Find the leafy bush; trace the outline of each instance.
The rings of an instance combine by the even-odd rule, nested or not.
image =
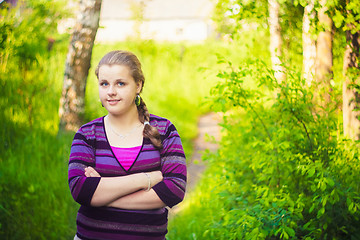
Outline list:
[[[49,2],[44,0],[38,1],[32,0],[30,1],[19,1],[18,6],[14,8],[7,8],[4,3],[0,5],[0,39],[1,43],[0,52],[0,60],[1,64],[0,73],[0,106],[4,111],[5,118],[11,118],[16,122],[23,125],[31,127],[37,122],[42,120],[43,115],[39,115],[36,111],[41,109],[42,114],[47,113],[49,104],[45,104],[37,100],[42,95],[54,90],[54,87],[58,87],[54,81],[55,77],[58,72],[51,73],[47,70],[58,64],[59,56],[48,48],[50,43],[57,35],[57,23],[62,17],[66,16],[62,0]],[[54,129],[51,125],[50,129]]]
[[[218,153],[205,157],[210,166],[193,196],[185,206],[185,210],[176,217],[171,225],[171,234],[168,239],[358,239],[360,235],[360,201],[358,177],[359,173],[359,149],[358,143],[342,138],[338,126],[337,105],[329,103],[325,109],[313,104],[313,90],[306,87],[299,74],[288,69],[288,77],[286,82],[280,84],[275,81],[272,71],[259,61],[243,65],[238,69],[234,69],[231,63],[229,71],[223,71],[218,75],[222,80],[212,91],[214,108],[232,112],[232,115],[225,115],[223,126],[225,133]],[[248,79],[255,79],[258,86],[254,87],[248,85]]]

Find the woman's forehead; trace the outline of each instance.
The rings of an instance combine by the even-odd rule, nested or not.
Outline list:
[[[127,77],[131,76],[132,77],[130,69],[128,66],[124,65],[112,64],[114,65],[102,65],[99,69],[99,77],[109,76],[107,77],[114,76],[122,76]]]

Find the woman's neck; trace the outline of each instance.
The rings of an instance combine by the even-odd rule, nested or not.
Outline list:
[[[139,124],[140,122],[138,115],[138,111],[136,107],[135,106],[134,110],[130,111],[125,114],[119,115],[114,115],[110,113],[106,116],[108,121],[114,128],[119,129],[126,130],[133,127],[135,125]]]

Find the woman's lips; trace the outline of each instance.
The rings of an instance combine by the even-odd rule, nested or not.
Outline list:
[[[115,105],[121,100],[107,100],[107,101],[109,104],[110,105]]]

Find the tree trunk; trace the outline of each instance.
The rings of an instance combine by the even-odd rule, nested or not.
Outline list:
[[[304,9],[303,22],[302,30],[303,52],[303,76],[306,81],[307,86],[310,86],[315,76],[315,69],[316,49],[316,44],[315,40],[312,36],[312,29],[311,25],[312,21],[314,21],[316,14],[316,13],[314,9],[314,0],[310,0],[308,4]]]
[[[279,83],[285,80],[285,69],[282,65],[281,59],[282,53],[282,46],[281,29],[279,19],[279,14],[280,4],[276,1],[278,0],[268,0],[268,4],[269,16],[268,21],[270,33],[270,51],[271,55],[272,67],[274,71],[275,77]]]
[[[348,42],[344,56],[344,61],[343,70],[345,78],[343,85],[343,119],[344,135],[352,139],[356,140],[360,140],[360,122],[359,118],[360,100],[360,95],[358,91],[353,85],[360,85],[360,79],[359,75],[360,67],[359,60],[360,62],[360,32],[356,32],[355,34],[351,34],[350,30],[346,31],[347,44]],[[354,73],[350,74],[350,70],[356,70]]]
[[[59,129],[76,131],[82,124],[85,105],[85,94],[86,82],[90,65],[93,45],[99,24],[101,4],[101,0],[80,0],[80,11],[69,46],[66,62],[62,95],[60,101],[60,110],[59,108],[60,124]]]
[[[333,23],[331,18],[326,14],[327,8],[325,5],[327,0],[321,0],[320,3],[321,7],[318,13],[319,23],[323,30],[319,34],[317,40],[316,53],[315,72],[315,76],[317,83],[317,88],[316,92],[318,95],[316,101],[323,102],[321,105],[325,106],[326,104],[330,102],[330,93],[331,89],[330,84],[333,74],[333,65],[332,44],[333,38],[332,31]],[[325,102],[322,101],[325,100]]]

